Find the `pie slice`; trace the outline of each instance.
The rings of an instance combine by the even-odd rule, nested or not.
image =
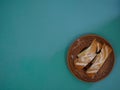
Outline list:
[[[107,59],[107,58],[111,52],[112,50],[108,45],[104,44],[102,47],[101,51],[95,58],[92,65],[91,66],[86,72],[87,73],[89,77],[94,78],[94,77],[96,74],[100,69],[104,63]]]
[[[96,54],[96,52],[100,51],[102,46],[99,42],[96,41],[96,39],[94,39],[89,47],[77,55],[78,57],[78,58],[74,60],[74,64],[76,68],[77,67],[80,71],[82,69],[95,58]]]

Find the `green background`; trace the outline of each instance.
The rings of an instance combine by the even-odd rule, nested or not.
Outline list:
[[[120,83],[120,23],[120,0],[0,0],[0,90],[120,90],[119,81]],[[71,74],[67,66],[66,58],[69,47],[75,39],[79,37],[87,34],[91,34],[91,33],[100,35],[101,36],[108,40],[114,49],[116,61],[115,65],[112,71],[108,77],[101,81],[94,83],[87,83],[79,80]]]

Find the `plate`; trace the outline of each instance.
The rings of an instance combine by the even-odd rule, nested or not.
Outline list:
[[[111,73],[109,72],[111,72],[114,65],[115,60],[113,48],[112,47],[108,41],[101,37],[97,35],[88,34],[90,35],[86,35],[79,38],[73,43],[69,49],[67,57],[67,60],[68,66],[70,70],[73,74],[75,76],[79,79],[87,82],[95,82],[99,81],[103,79]],[[103,45],[104,43],[110,47],[112,48],[112,51],[103,65],[93,79],[89,77],[88,76],[85,72],[84,70],[78,70],[77,67],[76,69],[74,65],[74,61],[77,57],[77,56],[81,51],[90,46],[90,45],[94,39],[95,39]]]

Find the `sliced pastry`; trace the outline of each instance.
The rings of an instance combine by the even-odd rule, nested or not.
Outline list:
[[[99,54],[97,54],[94,60],[92,65],[90,67],[86,72],[87,73],[89,77],[94,78],[94,77],[96,74],[100,69],[104,63],[107,59],[112,50],[111,47],[107,46],[109,45],[103,44],[101,51]]]
[[[94,39],[89,47],[77,55],[78,57],[78,58],[74,60],[74,64],[78,69],[82,69],[95,58],[96,54],[96,52],[100,51],[102,46],[99,42],[96,41],[96,39]]]

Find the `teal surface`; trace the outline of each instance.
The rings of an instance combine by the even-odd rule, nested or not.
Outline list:
[[[120,23],[120,0],[0,0],[0,90],[120,90],[119,81],[120,83]],[[75,39],[83,35],[89,34],[90,33],[97,34],[105,38],[110,42],[114,49],[116,60],[115,66],[114,66],[113,70],[109,76],[103,80],[99,82],[93,83],[87,83],[79,80],[72,75],[69,70],[67,66],[66,60],[67,54],[69,47]]]

